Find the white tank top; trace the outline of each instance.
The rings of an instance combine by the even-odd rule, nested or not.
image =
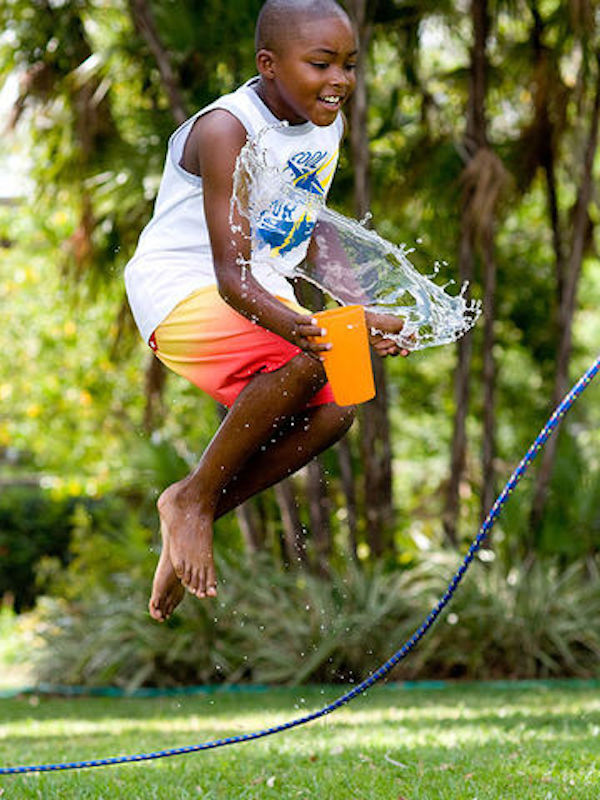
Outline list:
[[[228,110],[243,124],[250,138],[269,127],[261,139],[271,165],[289,175],[295,184],[326,198],[337,164],[343,121],[340,114],[330,126],[317,126],[310,122],[283,127],[251,86],[259,79],[253,78],[234,92],[224,96],[201,110],[179,127],[170,137],[164,169],[152,219],[142,232],[134,255],[125,268],[125,281],[128,298],[136,323],[145,342],[176,305],[196,290],[216,283],[212,254],[204,211],[202,178],[186,171],[180,164],[187,136],[198,117],[216,108]],[[313,226],[292,224],[299,216],[287,204],[273,201],[261,216],[266,226],[259,233],[260,246],[270,248],[270,259],[252,257],[252,273],[256,280],[272,294],[294,300],[292,287],[284,276],[305,257]],[[271,266],[276,258],[277,270]]]

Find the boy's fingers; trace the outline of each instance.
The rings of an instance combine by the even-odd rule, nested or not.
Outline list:
[[[332,345],[326,342],[319,342],[312,340],[307,339],[306,344],[303,349],[311,353],[319,354],[328,350],[331,349]]]
[[[299,336],[303,341],[299,342],[303,349],[316,353],[320,353],[331,349],[331,343],[322,339],[327,335],[326,329],[320,326],[316,320],[309,318],[302,318],[298,325],[297,330]]]
[[[385,333],[400,333],[404,326],[404,320],[400,317],[392,314],[368,312],[367,317],[367,321],[370,327],[381,330]]]
[[[386,339],[380,336],[372,337],[371,341],[374,348],[380,357],[392,356],[393,357],[399,355],[406,358],[410,353],[410,351],[402,347],[392,340]]]
[[[312,320],[309,318],[302,318],[297,324],[297,328],[304,336],[311,337],[325,336],[327,332],[316,320]]]

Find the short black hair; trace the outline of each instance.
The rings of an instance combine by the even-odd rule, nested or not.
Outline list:
[[[317,16],[323,18],[336,16],[349,20],[347,12],[336,0],[266,0],[258,15],[255,32],[255,46],[256,52],[262,49],[275,51],[286,35],[286,31],[290,31],[299,17],[313,17]]]

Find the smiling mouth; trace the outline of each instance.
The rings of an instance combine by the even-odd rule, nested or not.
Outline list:
[[[332,108],[337,107],[343,102],[343,96],[329,95],[327,96],[320,96],[319,100]]]

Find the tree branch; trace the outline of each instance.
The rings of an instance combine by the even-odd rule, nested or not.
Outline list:
[[[144,40],[155,59],[164,88],[169,100],[171,110],[177,124],[183,123],[189,116],[187,112],[176,74],[172,66],[171,59],[158,34],[152,12],[147,0],[130,0],[129,4],[132,17],[136,29]]]

